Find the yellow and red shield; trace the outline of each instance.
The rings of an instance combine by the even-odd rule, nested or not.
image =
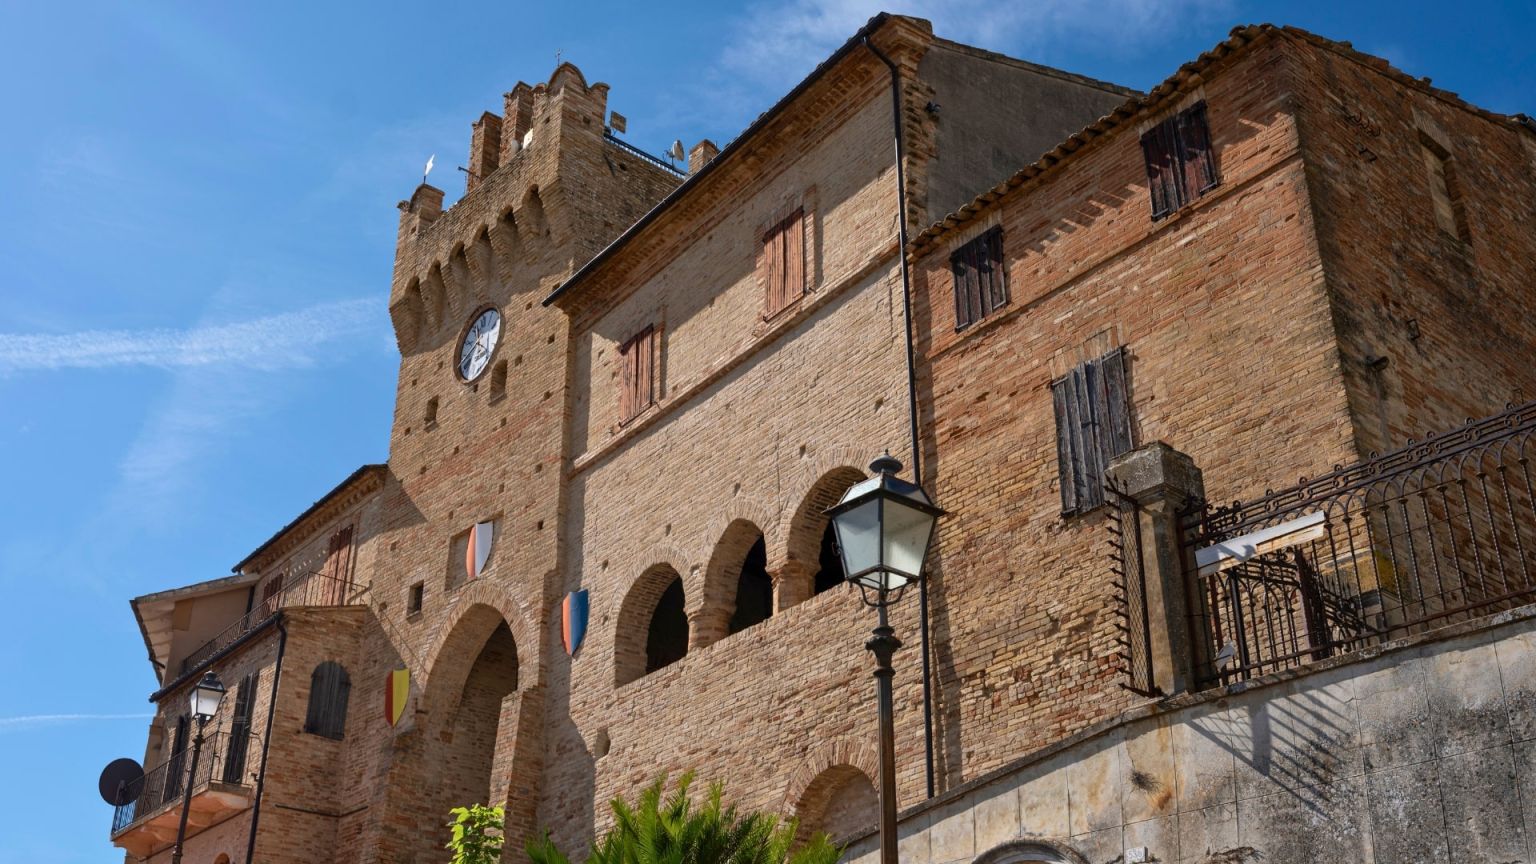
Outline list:
[[[385,716],[391,727],[396,726],[404,712],[409,695],[410,679],[409,668],[400,668],[391,671],[386,687],[385,698]]]

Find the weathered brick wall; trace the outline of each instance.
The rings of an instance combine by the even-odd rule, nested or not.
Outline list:
[[[1288,56],[1269,43],[1256,47],[1143,121],[1122,126],[1058,169],[1031,181],[932,250],[919,264],[918,308],[927,489],[952,513],[941,526],[932,589],[941,770],[946,786],[974,777],[1035,743],[1051,740],[1123,709],[1133,698],[1120,688],[1103,509],[1080,517],[1062,517],[1051,380],[1116,345],[1127,346],[1136,441],[1162,440],[1195,456],[1211,496],[1220,501],[1261,491],[1265,485],[1347,460],[1354,450],[1296,140]],[[1221,171],[1221,185],[1167,219],[1152,221],[1139,132],[1199,98],[1205,98]],[[1011,298],[1008,307],[957,333],[949,255],[958,244],[1000,223]]]
[[[1536,296],[1536,132],[1487,114],[1391,69],[1383,62],[1350,56],[1295,36],[1295,50],[1302,58],[1298,82],[1302,137],[1351,406],[1362,454],[1383,451],[1536,396],[1536,366],[1529,361],[1536,342],[1536,321],[1527,312]],[[1422,136],[1448,151],[1452,180],[1466,222],[1467,240],[1442,230],[1436,223]]]

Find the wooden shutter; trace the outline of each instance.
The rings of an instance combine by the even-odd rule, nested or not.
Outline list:
[[[163,786],[162,802],[174,800],[180,793],[185,767],[185,752],[189,721],[185,714],[177,718],[172,741],[171,754]]]
[[[243,778],[247,757],[247,750],[250,737],[252,692],[254,688],[254,675],[245,675],[236,687],[235,702],[222,775],[223,782],[231,784],[243,784]]]
[[[628,422],[654,402],[654,373],[656,357],[656,330],[654,326],[648,326],[621,347],[622,380],[620,398],[620,408],[621,422]]]
[[[281,604],[281,596],[285,579],[285,573],[280,572],[263,586],[261,602],[256,620],[262,620],[274,613]]]
[[[1064,377],[1051,384],[1056,419],[1058,467],[1063,513],[1080,515],[1104,503],[1104,471],[1112,459],[1133,447],[1123,347],[1117,348],[1100,358],[1080,364]]]
[[[336,531],[329,540],[326,561],[323,571],[325,575],[324,582],[318,595],[309,601],[321,605],[340,605],[345,602],[347,589],[350,582],[352,542],[354,530],[350,524]]]
[[[1152,219],[1156,220],[1164,217],[1183,205],[1181,174],[1179,163],[1176,128],[1177,118],[1169,118],[1144,134],[1141,139],[1151,198]]]
[[[1001,227],[994,228],[965,244],[952,254],[951,263],[954,280],[956,319],[956,329],[963,329],[1007,304],[1008,298],[1005,268],[1003,264]]]
[[[1202,101],[1178,115],[1178,134],[1183,175],[1183,190],[1185,199],[1190,199],[1204,193],[1218,184],[1219,179],[1211,146],[1206,109],[1206,104]]]
[[[340,740],[344,737],[344,727],[350,688],[349,677],[343,667],[331,660],[318,665],[312,673],[309,700],[304,731],[324,737]]]
[[[772,227],[763,239],[764,283],[765,287],[764,318],[771,318],[790,306],[805,293],[806,284],[804,212],[802,207]]]

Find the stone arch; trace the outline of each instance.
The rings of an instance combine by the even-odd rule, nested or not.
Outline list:
[[[622,686],[680,659],[687,653],[689,625],[684,609],[685,599],[683,580],[674,567],[666,563],[659,563],[646,568],[625,593],[615,620],[614,657],[615,686]],[[681,626],[681,651],[676,650],[676,629]]]
[[[756,522],[744,517],[731,520],[720,534],[711,553],[704,574],[703,595],[692,630],[693,646],[704,647],[760,621],[772,614],[771,585],[767,570],[765,535]],[[765,604],[760,592],[765,583],[769,592]]]
[[[790,777],[785,796],[785,809],[798,819],[797,842],[804,842],[817,832],[826,832],[835,840],[844,839],[878,822],[878,796],[873,782],[878,772],[878,754],[872,744],[841,738],[823,743],[810,751],[804,761]]]
[[[399,301],[393,304],[389,309],[398,344],[404,354],[412,349],[421,338],[425,327],[425,309],[420,280],[413,277],[407,285]]]
[[[780,574],[779,609],[787,608],[816,594],[842,584],[841,566],[837,558],[829,520],[825,511],[836,503],[848,489],[865,478],[865,473],[851,466],[839,466],[826,471],[818,477],[793,511],[785,531],[785,562]]]
[[[220,853],[214,860],[214,864],[230,864],[231,859],[228,853]]]
[[[500,277],[503,281],[511,281],[515,270],[520,240],[519,226],[512,206],[508,205],[499,215],[489,235],[492,249]]]
[[[421,282],[425,318],[429,331],[435,331],[442,325],[447,309],[447,288],[444,282],[441,264],[435,261],[428,269],[427,277]]]
[[[1088,864],[1087,859],[1066,844],[1056,840],[1044,838],[1029,838],[1008,841],[993,847],[975,858],[973,864]]]
[[[532,185],[525,194],[521,207],[522,215],[518,221],[532,237],[541,237],[546,235],[549,229],[544,203],[538,185]]]
[[[508,627],[515,645],[519,647],[519,687],[542,685],[544,672],[539,656],[537,635],[517,605],[504,589],[492,583],[478,580],[460,589],[448,612],[452,619],[440,632],[439,637],[425,656],[424,668],[418,671],[426,676],[423,682],[423,708],[440,715],[457,703],[453,691],[462,689],[463,680],[474,657],[474,652],[501,622]]]
[[[485,294],[495,280],[494,255],[491,243],[489,225],[481,224],[472,237],[468,251],[467,261],[475,282],[475,288],[481,294]]]
[[[478,286],[474,282],[472,269],[467,256],[465,244],[461,241],[454,244],[449,254],[449,272],[454,290],[450,304],[451,308],[458,308],[469,303]]]

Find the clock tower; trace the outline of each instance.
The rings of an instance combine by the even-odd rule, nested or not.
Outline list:
[[[519,84],[506,94],[503,114],[486,112],[473,126],[465,195],[445,210],[443,191],[423,183],[401,207],[389,311],[401,357],[384,501],[385,526],[370,599],[388,647],[411,672],[412,706],[397,729],[381,803],[392,817],[376,820],[378,860],[426,860],[434,853],[442,814],[469,801],[507,805],[508,836],[521,836],[535,826],[532,798],[512,791],[535,786],[544,756],[542,731],[549,693],[548,674],[558,640],[560,534],[565,468],[569,341],[564,313],[540,304],[546,295],[682,181],[680,173],[615,138],[605,122],[608,85],[588,82],[574,64],[562,63],[545,84]],[[411,831],[414,820],[430,817],[433,823]]]

